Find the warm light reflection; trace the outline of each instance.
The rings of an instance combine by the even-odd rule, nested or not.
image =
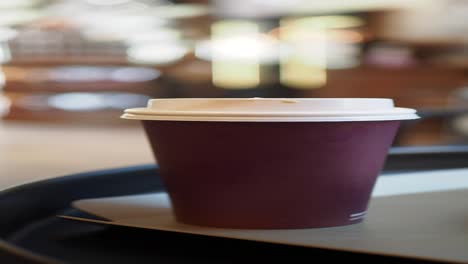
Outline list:
[[[294,19],[294,25],[298,26],[302,28],[315,29],[332,29],[349,28],[358,27],[364,25],[364,21],[360,18],[355,16],[316,16],[312,17],[307,17]],[[297,33],[302,33],[300,32],[294,32]]]
[[[280,70],[280,80],[282,84],[290,87],[302,89],[312,89],[322,87],[326,82],[326,30],[318,28],[310,29],[307,24],[301,23],[294,19],[283,19],[280,23],[280,32],[279,36],[284,45],[281,51]]]
[[[264,64],[276,63],[278,59],[278,45],[274,39],[265,35],[256,33],[254,34],[247,34],[245,35],[220,37],[219,39],[214,39],[210,41],[201,41],[196,46],[195,55],[200,58],[206,60],[212,60],[214,55],[217,60],[241,61],[251,61],[253,60],[258,61]]]
[[[351,28],[357,27],[363,25],[363,20],[359,18],[350,16],[320,16],[318,17],[292,18],[286,18],[281,20],[279,28],[270,31],[269,35],[275,36],[282,41],[283,45],[281,50],[280,77],[281,82],[285,85],[297,88],[306,89],[310,89],[322,87],[327,82],[326,69],[342,69],[358,66],[361,52],[360,43],[364,41],[364,37],[362,33]]]
[[[212,27],[212,36],[213,42],[211,51],[212,63],[212,81],[216,86],[226,88],[248,88],[257,86],[260,82],[260,71],[259,56],[260,46],[255,39],[255,34],[259,34],[259,28],[257,24],[246,22],[232,22],[227,21],[215,23]]]
[[[252,22],[244,21],[225,20],[214,23],[211,28],[212,37],[211,41],[202,42],[197,45],[196,50],[196,56],[208,60],[212,60],[212,80],[215,85],[219,87],[231,89],[240,89],[256,87],[260,84],[260,63],[266,63],[275,61],[277,55],[274,44],[274,40],[267,36],[260,34],[260,28],[258,24]]]
[[[281,61],[280,68],[280,80],[282,84],[295,88],[304,89],[310,89],[319,88],[325,85],[327,79],[326,68],[321,66],[310,64],[310,60],[305,59],[301,57],[299,52],[288,58]]]
[[[218,87],[230,89],[237,89],[252,88],[257,86],[260,82],[260,64],[253,62],[234,62],[213,60],[212,65],[212,78],[213,84]]]

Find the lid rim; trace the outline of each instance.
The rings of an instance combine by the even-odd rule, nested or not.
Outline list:
[[[124,111],[126,113],[138,115],[157,116],[183,116],[204,117],[202,116],[211,117],[285,117],[304,117],[311,116],[309,117],[321,116],[325,117],[328,116],[332,117],[339,116],[373,116],[396,115],[416,114],[416,110],[407,108],[395,108],[384,111],[377,111],[373,112],[365,111],[346,112],[340,111],[306,112],[259,112],[255,113],[251,112],[226,112],[204,111],[153,111],[143,110],[144,108],[140,109],[128,109]]]
[[[195,121],[200,122],[330,122],[373,121],[389,121],[412,120],[421,118],[415,114],[385,115],[377,115],[371,116],[367,115],[355,116],[321,116],[277,117],[272,116],[256,117],[249,117],[229,116],[219,117],[221,116],[205,117],[203,118],[199,116],[167,116],[145,115],[138,115],[126,113],[120,117],[124,119],[135,120],[162,121],[174,121],[191,122]]]
[[[323,120],[355,120],[412,119],[418,118],[415,109],[395,107],[393,100],[388,98],[174,98],[172,99],[152,99],[148,101],[147,107],[126,109],[124,117],[132,117],[129,119],[162,120],[185,120],[210,121],[214,120],[225,121],[246,121],[250,122],[261,121],[275,121],[302,120],[306,121]]]

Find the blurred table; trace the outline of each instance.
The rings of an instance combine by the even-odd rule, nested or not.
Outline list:
[[[129,127],[85,127],[81,126],[35,123],[0,122],[0,189],[37,180],[92,170],[126,166],[154,162],[151,152],[143,131],[139,126]]]

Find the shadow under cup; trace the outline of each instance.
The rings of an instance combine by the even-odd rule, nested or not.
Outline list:
[[[159,165],[161,177],[170,196],[176,219],[182,223],[205,226],[229,228],[258,229],[274,229],[328,227],[359,223],[365,216],[369,200],[377,177],[384,164],[389,148],[400,124],[400,120],[380,121],[319,122],[237,122],[171,121],[142,120],[144,127]]]

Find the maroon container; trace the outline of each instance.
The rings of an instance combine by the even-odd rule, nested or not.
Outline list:
[[[155,120],[141,114],[142,122],[160,168],[160,173],[171,200],[176,219],[183,223],[196,225],[227,228],[262,229],[307,228],[347,225],[360,222],[364,219],[375,181],[384,163],[387,153],[399,126],[400,120],[348,121],[329,121],[325,122],[311,121],[280,122],[222,121],[195,121],[191,118],[173,118],[189,120]],[[163,114],[165,119],[174,117]]]

